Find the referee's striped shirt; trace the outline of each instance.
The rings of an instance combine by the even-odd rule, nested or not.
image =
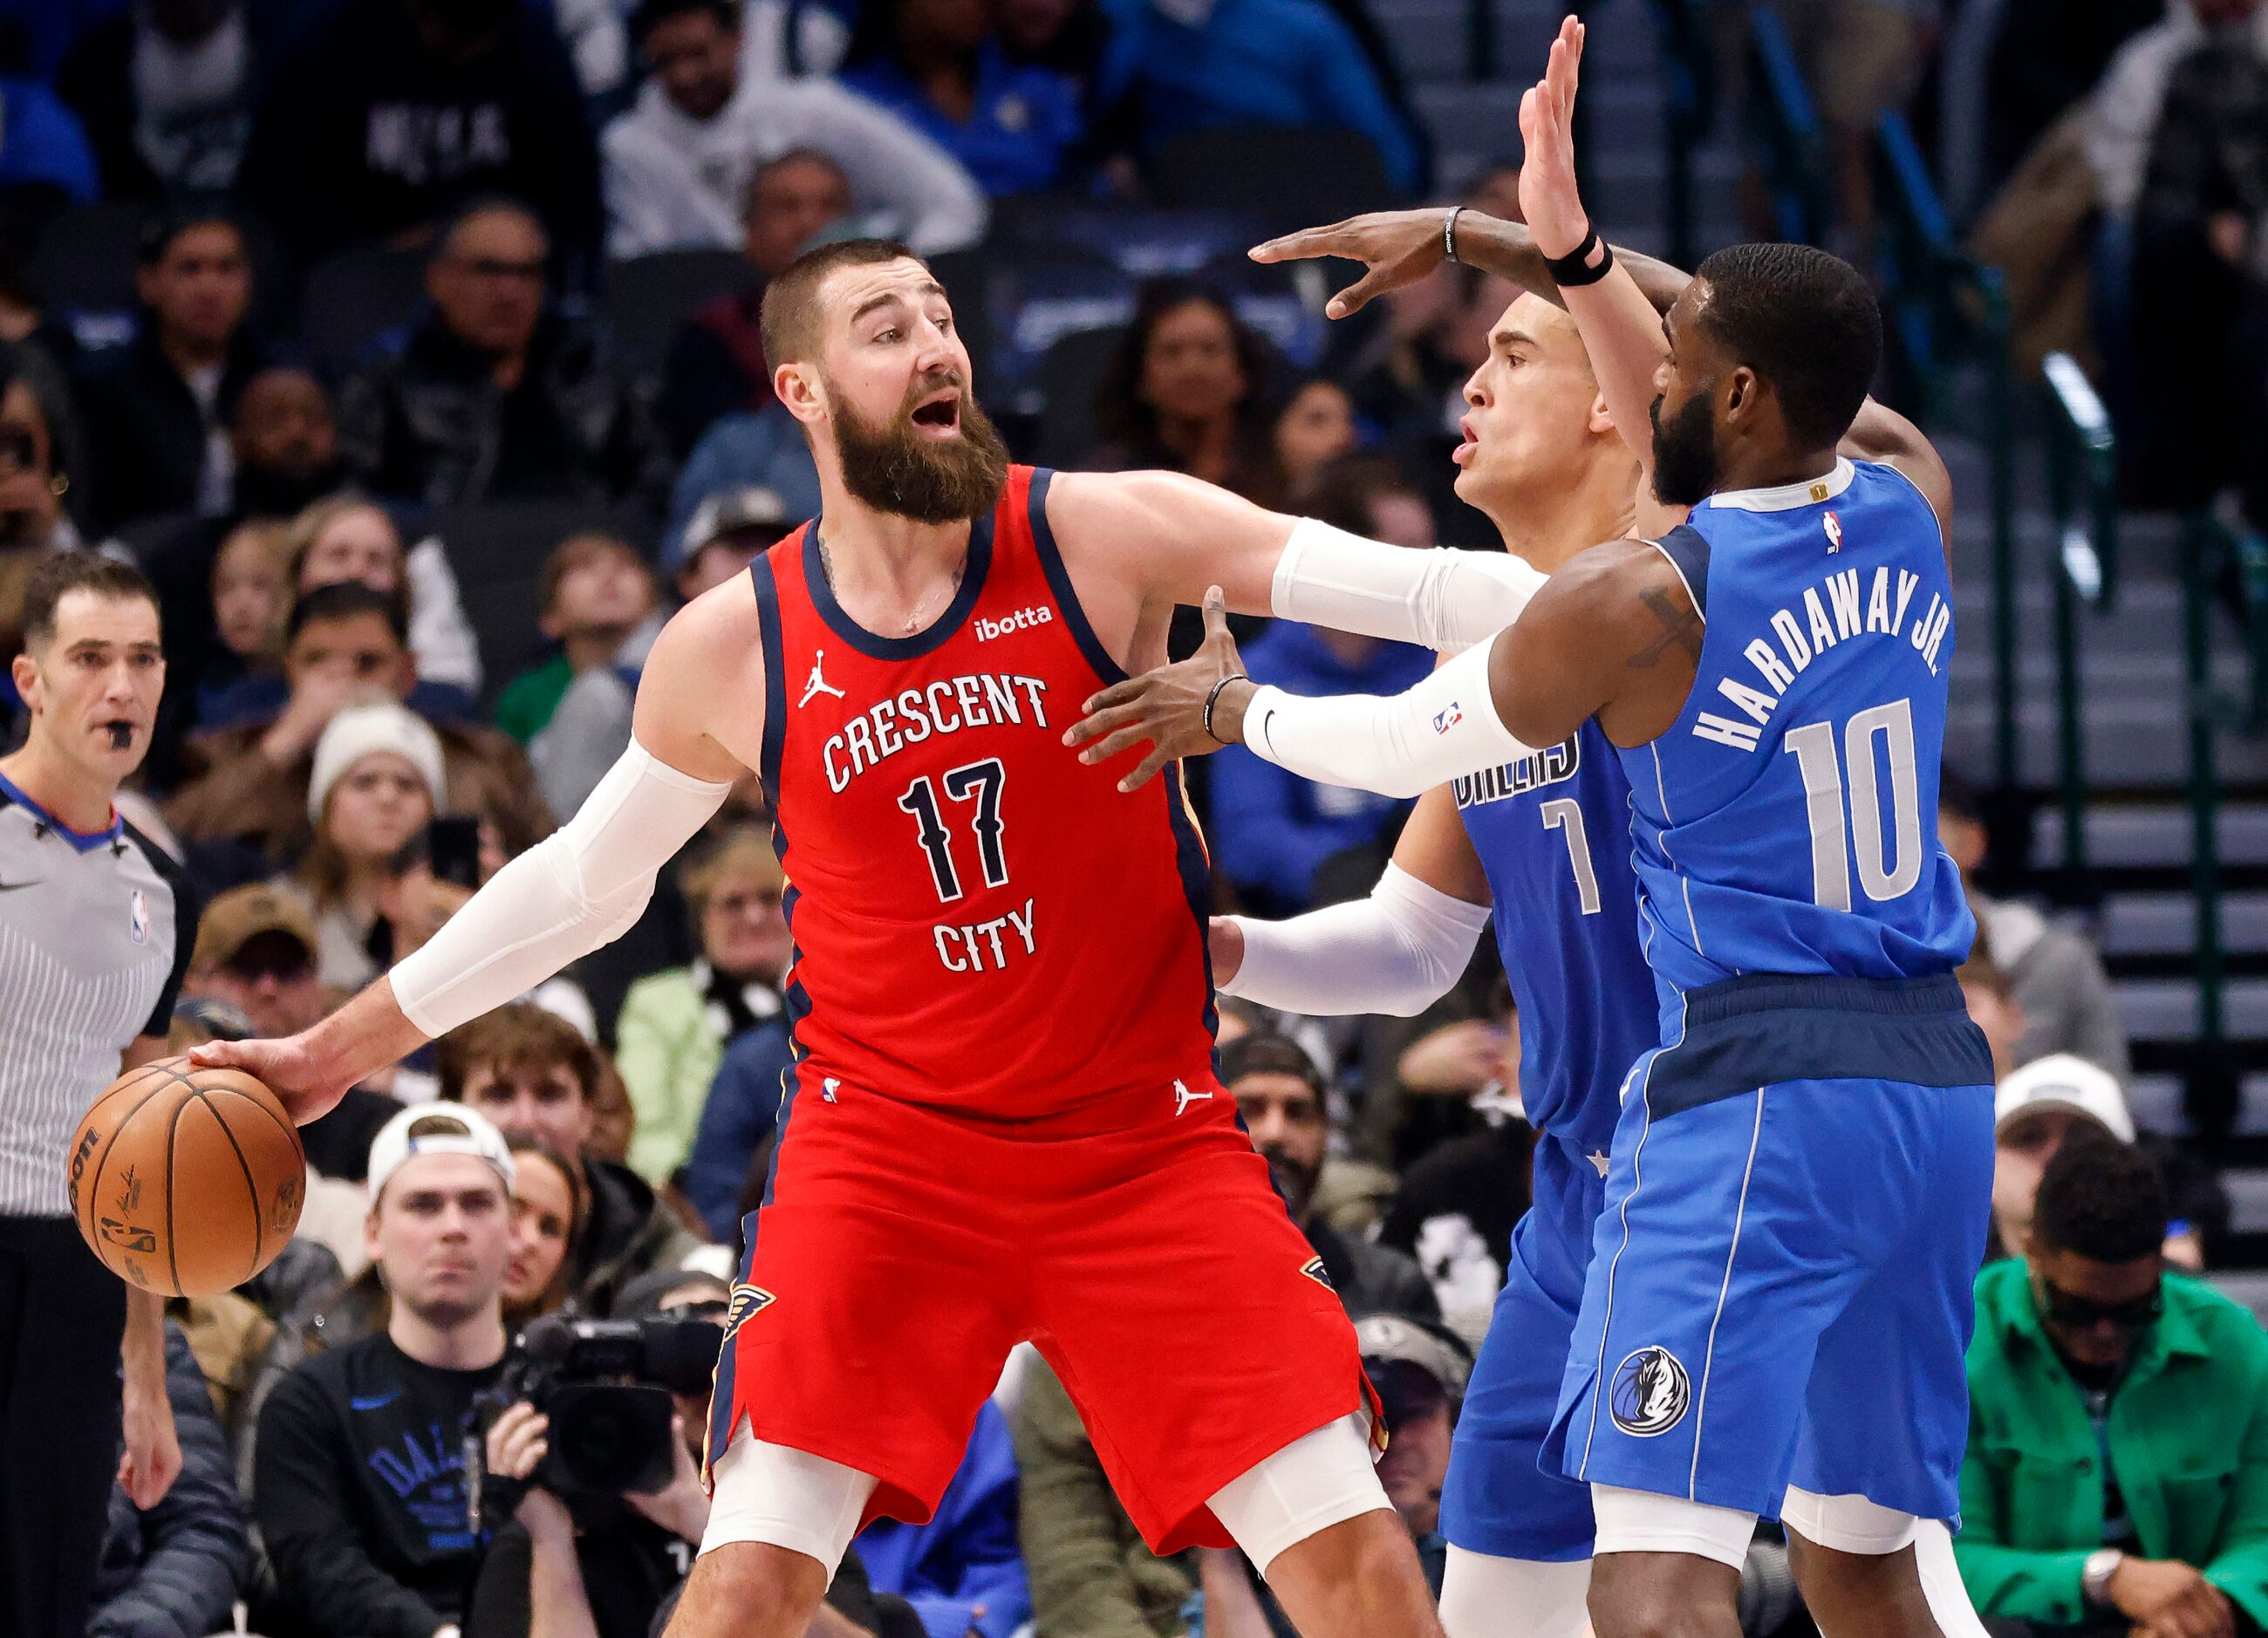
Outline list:
[[[120,1071],[122,1054],[138,1035],[165,1036],[195,940],[197,910],[180,866],[122,819],[92,834],[75,832],[0,775],[0,1216],[68,1216],[65,1170],[69,1144],[85,1110]]]

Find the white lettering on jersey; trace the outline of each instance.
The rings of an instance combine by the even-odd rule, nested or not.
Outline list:
[[[1013,632],[1053,622],[1056,618],[1052,607],[1047,605],[1038,605],[1014,611],[996,621],[979,617],[973,624],[974,634],[980,643],[1009,635]]]
[[[822,764],[831,792],[839,795],[848,790],[851,781],[907,748],[932,738],[997,724],[1022,725],[1027,719],[1042,730],[1049,726],[1043,704],[1049,684],[1042,679],[1007,673],[974,673],[934,680],[923,688],[907,688],[850,717],[821,747]]]

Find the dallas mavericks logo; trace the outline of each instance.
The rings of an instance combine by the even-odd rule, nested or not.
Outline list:
[[[1653,1345],[1631,1353],[1616,1366],[1609,1388],[1610,1414],[1617,1428],[1636,1437],[1652,1437],[1668,1431],[1682,1419],[1690,1400],[1690,1384],[1685,1367],[1666,1349]]]

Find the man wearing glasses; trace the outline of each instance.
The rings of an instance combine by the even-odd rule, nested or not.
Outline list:
[[[2169,1210],[2157,1166],[2136,1149],[2080,1131],[2055,1153],[2040,1184],[2028,1256],[1988,1266],[1977,1282],[1977,1328],[1967,1358],[1972,1410],[1955,1555],[1977,1611],[2001,1631],[2023,1634],[2130,1633],[2136,1638],[2254,1638],[2268,1618],[2268,1341],[2250,1313],[2199,1283],[2167,1273],[2162,1250]]]

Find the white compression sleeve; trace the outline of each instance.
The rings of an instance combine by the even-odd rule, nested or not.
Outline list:
[[[1231,917],[1242,931],[1244,957],[1233,979],[1219,987],[1225,993],[1276,1009],[1309,1016],[1371,1013],[1414,1017],[1447,993],[1462,974],[1491,912],[1489,906],[1469,903],[1433,888],[1389,862],[1370,896],[1277,922]]]
[[[1271,612],[1278,616],[1343,631],[1421,644],[1444,653],[1460,652],[1514,622],[1547,576],[1510,554],[1450,549],[1416,551],[1368,540],[1309,518],[1294,525],[1271,581]]]
[[[1300,696],[1262,685],[1247,705],[1242,725],[1243,743],[1261,758],[1313,781],[1412,798],[1436,784],[1535,753],[1508,731],[1495,709],[1489,676],[1490,644],[1469,649],[1400,695]]]
[[[697,780],[657,760],[634,740],[566,825],[502,869],[424,944],[392,969],[395,1000],[410,1023],[434,1037],[514,999],[571,961],[618,937],[636,921],[652,894],[657,871],[721,806],[732,786]]]

